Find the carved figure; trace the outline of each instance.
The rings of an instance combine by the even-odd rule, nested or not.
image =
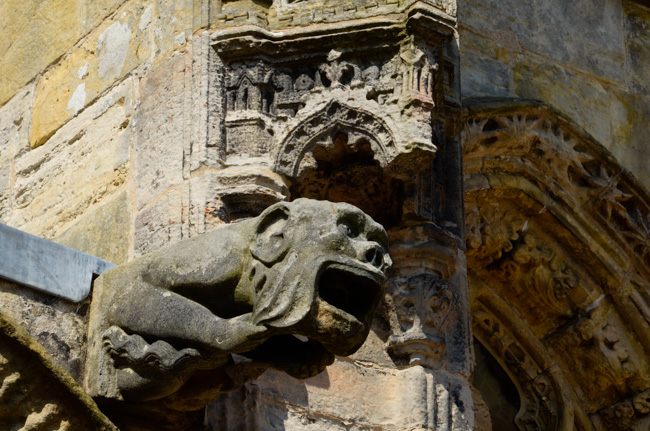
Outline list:
[[[238,386],[269,368],[279,369],[299,378],[310,377],[320,372],[335,359],[333,355],[349,355],[359,348],[367,336],[373,314],[382,295],[387,271],[391,264],[385,230],[360,210],[349,204],[299,199],[290,203],[282,202],[269,207],[261,215],[167,247],[105,273],[96,281],[90,320],[89,353],[86,385],[91,395],[105,399],[158,402],[175,410],[195,410],[212,401],[218,394]]]

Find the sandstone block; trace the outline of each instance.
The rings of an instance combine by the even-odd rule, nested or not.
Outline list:
[[[126,180],[129,167],[129,151],[131,136],[129,124],[129,112],[131,81],[127,81],[112,91],[58,131],[45,145],[23,154],[16,159],[16,181],[14,192],[15,210],[8,224],[33,234],[50,238],[59,234],[68,222],[74,220],[90,208],[120,189]]]
[[[84,12],[82,24],[82,30],[84,34],[86,34],[102,23],[106,17],[107,17],[117,10],[122,5],[129,0],[84,0]]]
[[[173,189],[160,198],[149,207],[144,210],[136,217],[135,226],[135,238],[134,251],[136,257],[140,256],[157,249],[165,245],[182,240],[182,223],[184,215],[183,206],[183,195],[185,191]]]
[[[138,210],[171,186],[180,184],[183,180],[185,128],[191,123],[190,114],[185,108],[185,81],[187,53],[179,53],[154,67],[144,79],[141,85],[141,95],[140,104],[135,117],[136,131],[134,168],[135,172]]]
[[[600,142],[607,146],[610,141],[612,132],[609,117],[622,107],[601,83],[555,65],[547,64],[539,64],[535,59],[523,54],[515,56],[514,77],[515,92],[519,97],[542,100],[569,117]]]
[[[509,43],[503,43],[504,37],[498,37],[506,32],[492,32],[485,35],[480,35],[467,28],[461,27],[459,31],[460,35],[460,43],[461,53],[468,50],[477,51],[491,58],[505,63],[509,63],[511,51],[521,51],[521,48],[516,40],[516,36],[511,32],[507,32],[509,41]],[[464,65],[462,61],[466,59],[461,56],[461,66],[464,73]],[[474,54],[469,53],[468,58]]]
[[[0,222],[10,214],[12,205],[11,198],[11,177],[10,179],[11,171],[11,166],[0,167]]]
[[[11,163],[16,155],[29,147],[28,140],[28,136],[31,119],[31,103],[33,86],[30,85],[14,96],[10,102],[0,108],[0,168]]]
[[[137,0],[125,7],[124,11],[112,19],[105,22],[93,32],[81,46],[77,47],[57,65],[42,76],[36,87],[30,139],[30,143],[33,148],[43,144],[63,125],[96,99],[101,94],[150,57],[150,21],[147,17],[150,7],[145,0]]]
[[[57,59],[77,42],[81,36],[81,23],[79,17],[81,13],[82,0],[45,0],[36,2],[17,0],[5,0],[0,5],[0,26],[4,36],[0,41],[0,71],[0,105],[2,105],[46,67]]]
[[[463,89],[463,93],[465,97],[473,97],[488,96],[493,97],[498,96],[505,97],[513,95],[513,73],[509,64],[496,60],[476,51],[466,50],[467,55],[461,56],[462,60],[462,66],[461,85]]]
[[[622,2],[609,0],[600,0],[596,2],[588,0],[581,0],[568,3],[561,0],[554,0],[545,2],[525,3],[514,0],[486,0],[488,1],[459,3],[459,22],[480,32],[488,34],[495,31],[512,31],[523,49],[542,55],[576,69],[619,83],[625,82],[624,68],[620,66],[625,63]]]
[[[609,148],[620,163],[632,172],[646,187],[650,188],[650,165],[647,158],[650,133],[650,96],[636,94],[620,91],[614,91],[614,97],[616,101],[610,115],[613,136],[611,142],[602,142]]]
[[[85,344],[87,328],[85,317],[88,310],[89,299],[79,304],[55,298],[49,295],[2,280],[0,280],[0,303],[2,303],[2,312],[13,318],[23,327],[43,346],[52,357],[54,361],[76,379],[80,380],[85,354]]]
[[[83,392],[80,386],[59,365],[55,363],[42,346],[21,326],[22,322],[5,314],[3,309],[0,313],[0,379],[2,386],[0,393],[0,428],[7,430],[27,430],[46,429],[54,431],[79,430],[117,431],[116,427],[101,413],[93,400]]]
[[[367,430],[388,431],[449,429],[458,430],[472,429],[473,419],[471,412],[472,400],[467,382],[456,376],[444,373],[433,373],[418,366],[403,370],[367,368],[353,362],[338,360],[322,373],[312,378],[300,381],[271,370],[243,389],[218,400],[208,407],[208,421],[217,431],[228,431],[228,426],[240,423],[258,423],[260,428],[268,431],[283,430]],[[242,415],[241,405],[253,406]]]
[[[153,19],[154,30],[153,31],[157,58],[164,58],[166,54],[174,50],[181,49],[191,37],[193,28],[193,6],[194,2],[191,0],[155,0],[155,6],[156,15]]]
[[[131,219],[130,207],[127,192],[122,192],[116,199],[106,204],[90,214],[86,215],[72,227],[56,239],[58,243],[90,254],[117,264],[125,263],[128,259],[130,247]]]
[[[281,176],[269,170],[247,166],[243,167],[234,166],[222,170],[205,172],[202,176],[191,179],[190,187],[191,203],[189,210],[190,224],[190,236],[212,230],[218,226],[223,224],[258,215],[269,206],[281,200],[285,200],[289,194],[286,182]]]

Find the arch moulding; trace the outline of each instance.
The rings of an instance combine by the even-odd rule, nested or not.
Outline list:
[[[465,187],[467,262],[474,336],[492,354],[511,377],[520,394],[521,407],[516,420],[519,429],[641,430],[650,427],[650,204],[648,192],[599,143],[565,117],[547,106],[534,101],[473,99],[465,102],[463,140]]]

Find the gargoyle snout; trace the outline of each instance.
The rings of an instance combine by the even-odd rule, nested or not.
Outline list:
[[[386,259],[383,250],[378,244],[374,243],[370,244],[362,249],[359,258],[363,262],[370,263],[375,267],[383,271],[387,269]]]

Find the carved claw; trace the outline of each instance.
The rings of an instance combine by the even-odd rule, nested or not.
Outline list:
[[[169,344],[161,340],[149,344],[140,335],[129,335],[117,326],[113,326],[106,330],[103,336],[104,348],[113,359],[116,365],[136,369],[154,369],[165,372],[182,371],[197,363],[202,362],[200,351],[190,348],[177,350]]]

